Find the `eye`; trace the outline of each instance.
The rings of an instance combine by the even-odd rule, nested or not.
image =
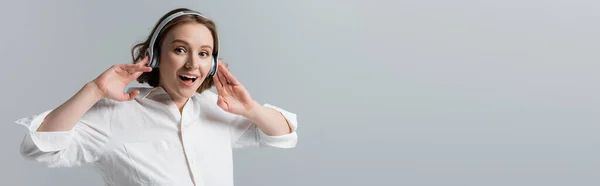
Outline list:
[[[182,47],[178,47],[174,49],[175,53],[181,54],[179,53],[185,53],[186,52],[184,48]]]
[[[202,52],[201,51],[200,56],[205,57],[209,56],[209,53],[207,52]]]

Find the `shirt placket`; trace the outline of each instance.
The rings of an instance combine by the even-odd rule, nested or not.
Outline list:
[[[192,124],[187,121],[192,121],[188,113],[190,112],[186,110],[187,105],[186,105],[181,116],[179,125],[181,133],[181,138],[184,151],[187,162],[189,172],[191,176],[193,182],[195,186],[203,186],[203,182],[201,177],[199,175],[201,174],[199,169],[199,162],[195,159],[199,156],[194,150],[194,145],[195,145],[192,134],[184,130],[186,126]]]

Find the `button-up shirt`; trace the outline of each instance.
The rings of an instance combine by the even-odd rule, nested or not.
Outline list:
[[[233,186],[233,177],[232,152],[233,148],[270,146],[280,148],[294,148],[297,142],[297,122],[295,114],[269,104],[263,105],[280,112],[292,129],[291,133],[278,136],[269,136],[249,120],[241,116],[225,112],[216,105],[217,95],[209,90],[194,95],[186,103],[181,113],[162,87],[148,88],[142,87],[139,94],[134,100],[121,102],[108,99],[100,100],[88,110],[71,130],[54,132],[36,132],[44,118],[53,110],[48,110],[35,115],[17,120],[17,123],[27,127],[28,132],[22,142],[21,153],[27,159],[43,163],[49,167],[69,167],[89,163],[94,165],[99,171],[106,185],[122,186],[153,185],[202,186]]]

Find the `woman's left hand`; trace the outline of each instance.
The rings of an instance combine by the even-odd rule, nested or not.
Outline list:
[[[218,96],[217,105],[225,111],[227,112],[244,116],[248,116],[253,108],[254,109],[261,106],[251,97],[249,92],[245,88],[228,70],[226,66],[219,60],[218,66],[218,70],[213,79],[215,87],[216,87]]]

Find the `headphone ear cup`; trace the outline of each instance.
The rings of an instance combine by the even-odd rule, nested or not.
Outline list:
[[[148,49],[145,51],[145,57],[148,57],[149,58],[147,63],[146,66],[151,67],[153,67],[154,63],[153,65],[153,59],[150,55],[150,53]]]
[[[211,77],[215,75],[217,70],[217,62],[215,58],[212,58],[211,63],[211,68],[209,73],[209,77],[210,75]]]
[[[149,49],[145,52],[145,56],[148,57],[149,57],[147,64],[148,67],[155,68],[158,66],[157,62],[156,53],[152,52],[151,54],[150,49]]]
[[[153,63],[152,68],[158,68],[159,66],[159,59],[158,52],[156,51],[154,51],[152,57],[151,55],[152,65]]]

